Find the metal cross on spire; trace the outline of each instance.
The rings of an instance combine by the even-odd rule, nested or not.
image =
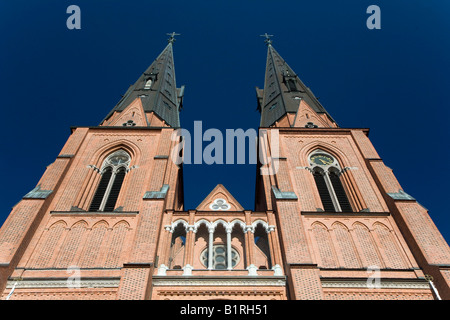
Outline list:
[[[264,43],[265,41],[266,45],[270,45],[272,44],[272,40],[269,38],[274,36],[272,35],[270,35],[266,33],[264,35],[260,35],[261,37],[265,37]]]
[[[175,36],[177,35],[181,35],[174,32],[171,33],[167,33],[168,36],[169,34],[170,38],[169,37],[168,42],[173,44],[176,41]]]

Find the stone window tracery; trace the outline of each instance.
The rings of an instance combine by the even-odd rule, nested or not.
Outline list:
[[[232,269],[228,268],[228,264],[227,249],[225,245],[214,245],[212,250],[213,254],[212,261],[212,269],[221,270]],[[239,261],[239,255],[237,251],[233,248],[231,248],[231,264],[233,269],[238,263]],[[208,268],[208,263],[209,251],[207,247],[202,253],[200,258],[204,266]]]
[[[323,206],[325,211],[336,212],[351,212],[353,211],[346,193],[344,186],[341,181],[340,176],[342,171],[338,161],[330,154],[319,149],[317,149],[309,155],[308,161],[309,159],[310,168],[313,174],[317,189]]]
[[[231,208],[230,206],[225,199],[224,199],[218,198],[220,199],[215,199],[211,205],[210,204],[210,209],[216,211],[225,211],[230,209]]]
[[[129,168],[129,164],[131,159],[128,153],[123,150],[120,150],[113,153],[106,158],[100,170],[102,176],[98,185],[89,209],[89,211],[113,211],[115,207],[125,176]]]

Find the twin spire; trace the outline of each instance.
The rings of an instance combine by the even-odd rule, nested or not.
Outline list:
[[[266,65],[264,89],[260,89],[256,87],[258,106],[261,116],[260,127],[270,127],[274,126],[287,127],[305,127],[309,128],[324,127],[337,127],[337,125],[309,88],[303,83],[297,75],[275,49],[272,45],[272,36],[266,33],[261,37],[265,37],[264,41],[268,47]]]
[[[130,86],[126,93],[106,117],[101,124],[103,126],[123,126],[180,127],[179,112],[182,107],[184,92],[184,85],[177,89],[176,84],[175,67],[173,53],[173,43],[176,41],[175,36],[180,34],[173,32],[169,34],[168,44],[161,53],[138,79],[134,84]]]
[[[101,126],[119,126],[180,127],[179,111],[181,111],[184,93],[184,85],[177,89],[176,84],[175,70],[173,54],[173,44],[176,40],[177,32],[168,33],[169,37],[167,46],[156,59],[129,89],[103,121]],[[264,89],[256,88],[258,105],[258,109],[261,113],[260,127],[280,126],[285,127],[337,127],[337,125],[308,87],[307,88],[295,73],[272,46],[272,36],[266,33],[262,36],[268,48],[267,57]]]

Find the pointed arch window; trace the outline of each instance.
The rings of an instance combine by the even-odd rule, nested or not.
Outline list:
[[[309,156],[309,160],[313,174],[315,182],[324,210],[332,212],[353,212],[353,210],[340,177],[342,171],[338,162],[334,157],[327,153],[320,150],[317,150]]]
[[[101,171],[102,176],[99,183],[90,206],[89,211],[113,211],[115,207],[131,159],[128,153],[122,150],[120,150],[107,157],[104,162]]]
[[[315,169],[313,174],[317,189],[319,193],[321,200],[323,206],[325,211],[335,211],[335,207],[332,200],[328,187],[325,180],[325,173],[323,170]]]

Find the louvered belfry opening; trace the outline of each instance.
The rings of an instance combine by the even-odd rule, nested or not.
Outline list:
[[[329,173],[330,180],[332,184],[337,199],[341,208],[342,212],[352,212],[352,208],[348,199],[346,193],[339,176],[338,175],[338,174],[333,171]]]
[[[102,202],[103,199],[110,180],[112,175],[112,168],[108,167],[103,173],[95,194],[92,201],[89,211],[98,211]]]
[[[122,186],[125,175],[125,168],[120,168],[117,173],[116,172],[115,178],[108,196],[105,206],[104,211],[113,211],[119,195],[121,187]]]
[[[323,205],[325,211],[329,211],[332,212],[336,211],[333,204],[331,197],[331,196],[327,187],[323,174],[317,171],[314,172],[314,177],[317,188]]]

